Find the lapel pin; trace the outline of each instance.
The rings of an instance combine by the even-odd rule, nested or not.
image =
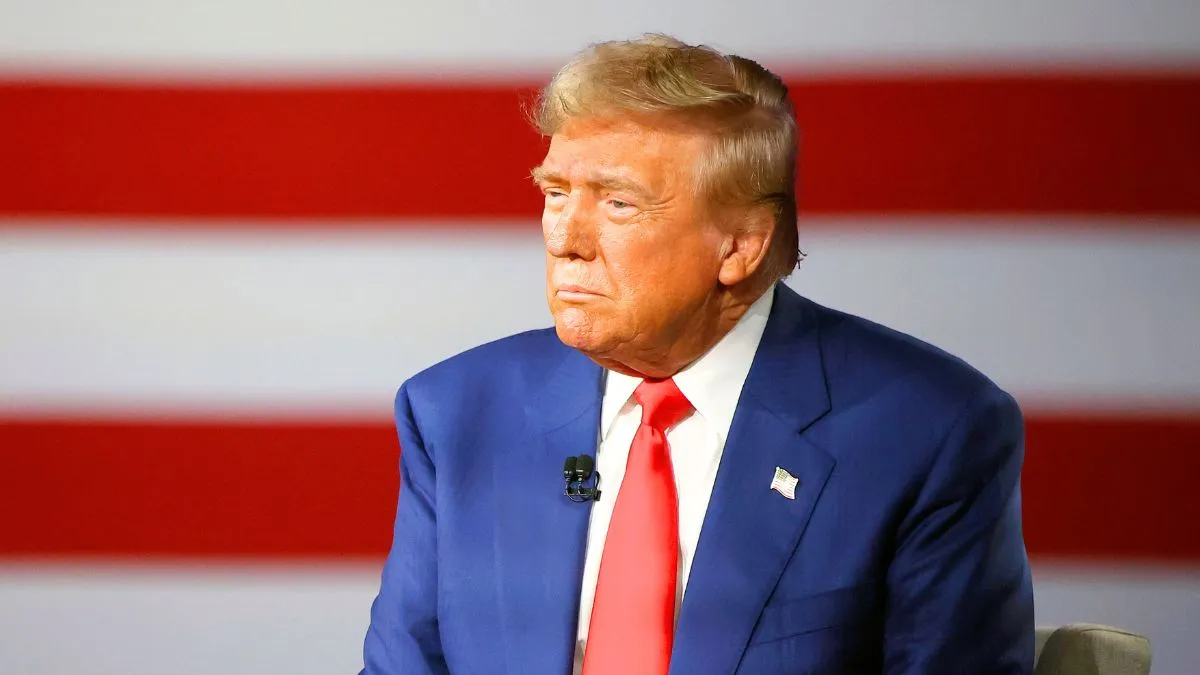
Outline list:
[[[799,483],[797,478],[781,467],[777,466],[769,489],[776,491],[787,499],[791,500],[795,500],[795,490]]]

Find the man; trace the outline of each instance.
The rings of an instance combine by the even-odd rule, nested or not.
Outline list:
[[[1018,482],[1023,454],[1022,422],[1015,401],[978,372],[939,350],[865,320],[818,306],[779,283],[798,260],[794,185],[796,126],[785,86],[752,61],[653,35],[637,41],[599,44],[562,69],[542,93],[535,121],[552,142],[534,177],[546,199],[542,221],[547,255],[547,295],[556,328],[517,335],[461,354],[410,379],[397,393],[396,418],[403,453],[394,539],[366,639],[364,672],[372,675],[477,674],[687,675],[744,673],[1030,674],[1033,655],[1032,590],[1021,530]],[[594,453],[602,482],[598,501],[564,496],[564,458]]]

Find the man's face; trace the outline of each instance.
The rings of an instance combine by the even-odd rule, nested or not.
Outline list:
[[[548,153],[535,175],[546,198],[542,221],[547,254],[547,296],[560,340],[594,358],[621,360],[623,352],[646,354],[668,349],[685,331],[705,321],[704,312],[711,312],[725,236],[712,220],[704,197],[697,192],[695,168],[707,139],[696,130],[648,126],[626,120],[583,118],[568,121],[552,139]]]

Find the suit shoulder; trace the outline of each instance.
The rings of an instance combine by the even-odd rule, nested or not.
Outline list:
[[[831,387],[851,382],[870,388],[885,388],[907,396],[915,395],[923,402],[959,407],[974,398],[994,396],[1003,399],[1012,399],[993,380],[962,358],[919,338],[859,316],[813,303],[820,327],[823,356]]]
[[[827,388],[834,413],[829,419],[832,430],[851,431],[860,437],[863,429],[886,429],[886,440],[870,454],[872,462],[889,462],[897,476],[909,475],[916,485],[937,456],[961,478],[986,474],[988,469],[1021,454],[1022,416],[1016,400],[973,365],[943,349],[908,334],[852,314],[816,306]],[[906,452],[895,452],[896,447],[906,448]]]
[[[411,393],[417,392],[434,394],[451,391],[461,395],[493,384],[497,386],[513,386],[540,376],[561,359],[567,347],[562,344],[553,328],[545,328],[518,333],[477,346],[445,359],[413,375],[403,385]]]

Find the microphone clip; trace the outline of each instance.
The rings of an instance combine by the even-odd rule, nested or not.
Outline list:
[[[601,494],[599,473],[594,470],[594,459],[588,455],[571,456],[565,460],[563,472],[566,485],[564,493],[569,500],[576,503],[584,503],[590,501],[598,501]]]

